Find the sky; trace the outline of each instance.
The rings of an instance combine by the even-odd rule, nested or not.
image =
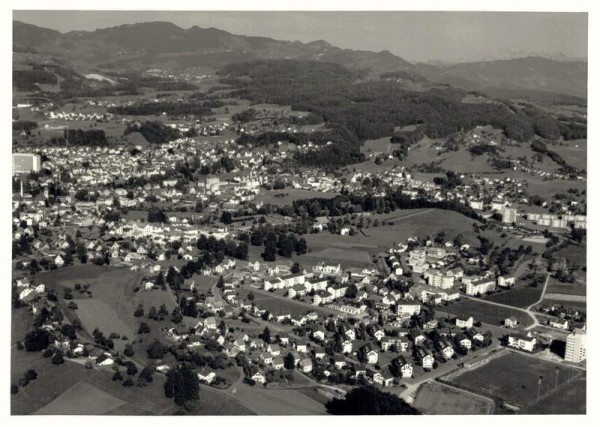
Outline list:
[[[587,14],[559,12],[381,12],[280,12],[120,11],[13,11],[13,19],[63,32],[75,30],[91,30],[125,24],[155,21],[169,21],[185,29],[195,25],[205,28],[212,27],[228,31],[235,34],[270,37],[275,39],[308,42],[321,39],[341,48],[376,51],[388,50],[394,54],[413,62],[437,61],[458,62],[499,59],[536,55],[559,59],[587,59]]]

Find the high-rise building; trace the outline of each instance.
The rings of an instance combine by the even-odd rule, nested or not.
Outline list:
[[[12,158],[12,171],[13,175],[21,173],[25,173],[36,172],[40,171],[41,167],[41,159],[40,155],[35,154],[31,153],[13,153]]]
[[[517,216],[517,209],[505,208],[501,211],[502,215],[502,222],[505,223],[511,223],[516,222]]]
[[[575,329],[567,338],[565,356],[565,360],[571,362],[578,363],[586,359],[586,333],[585,329]]]

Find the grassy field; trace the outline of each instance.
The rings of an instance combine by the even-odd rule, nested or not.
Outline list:
[[[293,316],[302,316],[313,310],[318,313],[330,314],[334,310],[327,310],[320,307],[307,304],[292,299],[282,298],[274,298],[270,293],[253,290],[254,298],[254,304],[261,309],[267,309],[272,315],[285,314],[290,314]],[[250,290],[241,290],[239,295],[243,298],[247,295]]]
[[[524,312],[506,307],[501,307],[486,303],[473,299],[462,299],[461,301],[450,304],[445,307],[439,309],[452,315],[461,315],[472,316],[474,320],[498,326],[507,318],[513,316],[518,319],[523,328],[532,324],[531,318]]]
[[[587,140],[575,140],[567,142],[563,145],[555,145],[549,146],[549,149],[558,153],[569,165],[579,169],[588,169],[587,162]]]
[[[580,371],[550,362],[512,352],[509,352],[499,357],[478,368],[467,372],[451,380],[454,385],[477,392],[481,392],[492,395],[501,400],[507,401],[522,407],[536,399],[538,394],[538,379],[542,376],[541,392],[542,394],[554,387],[557,381],[559,386],[571,377],[581,375]],[[556,371],[559,366],[558,377]]]
[[[23,307],[18,309],[12,308],[11,311],[11,344],[13,344],[18,340],[23,341],[26,334],[32,327],[33,323],[33,317],[27,308]]]
[[[28,369],[34,369],[39,376],[24,388],[20,388],[18,394],[11,396],[11,414],[16,415],[31,414],[46,405],[66,391],[82,379],[90,377],[93,373],[81,365],[69,362],[59,365],[53,365],[50,360],[42,357],[41,353],[30,353],[11,348],[11,382],[17,384],[19,380]]]
[[[90,384],[82,381],[76,384],[47,405],[35,412],[36,415],[102,415],[127,403]]]
[[[371,267],[373,264],[369,255],[369,253],[363,250],[358,250],[335,247],[328,247],[321,250],[315,251],[298,257],[297,260],[301,265],[308,264],[317,264],[324,262],[327,264],[340,264],[344,267],[356,266],[361,267]]]
[[[556,279],[550,277],[550,280],[546,292],[549,293],[565,294],[570,295],[579,295],[583,296],[586,295],[586,286],[582,284],[574,283],[562,283]]]
[[[586,414],[586,378],[582,377],[542,400],[524,409],[520,414]]]
[[[412,209],[410,210],[399,210],[383,215],[371,215],[367,218],[389,221],[388,225],[373,226],[363,229],[364,234],[358,233],[353,236],[343,236],[324,233],[304,235],[310,249],[315,251],[333,246],[350,248],[363,249],[372,254],[391,247],[391,246],[414,236],[422,237],[433,236],[443,231],[448,239],[453,239],[457,234],[462,234],[468,243],[474,235],[472,224],[477,222],[456,212],[438,209]]]
[[[258,415],[323,415],[327,413],[323,404],[296,390],[275,389],[271,390],[265,388],[259,385],[253,387],[243,384],[238,387],[235,395],[236,399],[250,410]]]
[[[570,245],[565,248],[558,251],[554,254],[555,258],[559,258],[563,257],[567,259],[571,263],[578,266],[582,267],[586,266],[586,250],[585,246],[581,245]]]
[[[483,299],[490,301],[515,307],[525,308],[536,302],[540,298],[543,288],[541,285],[536,288],[528,287],[522,287],[505,291],[487,296]]]
[[[493,409],[493,403],[482,397],[477,397],[470,393],[459,391],[435,382],[430,382],[422,385],[418,392],[413,405],[427,415],[485,415],[490,414]]]
[[[97,328],[107,336],[114,332],[122,336],[133,337],[133,332],[129,326],[120,319],[115,311],[103,301],[95,298],[86,300],[77,300],[78,307],[76,313],[86,331],[91,335],[93,330]]]
[[[101,300],[111,308],[122,322],[132,329],[137,328],[137,323],[133,317],[133,313],[137,304],[133,303],[136,297],[134,290],[141,282],[142,272],[133,272],[125,268],[116,268],[86,264],[80,264],[48,272],[40,273],[34,277],[36,281],[46,284],[49,288],[54,289],[62,297],[63,288],[68,287],[72,288],[77,283],[90,285],[89,290],[93,293],[93,298]],[[74,298],[80,298],[76,302],[89,298],[85,294],[81,297],[78,292],[73,292]]]

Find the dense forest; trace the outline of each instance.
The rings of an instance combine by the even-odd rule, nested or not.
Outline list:
[[[140,124],[131,124],[125,129],[124,134],[125,135],[135,132],[140,132],[149,143],[156,144],[163,144],[180,137],[180,132],[176,129],[166,126],[159,122],[155,121],[147,121]]]
[[[62,137],[52,137],[49,142],[52,144],[62,145],[66,144],[78,146],[104,146],[109,145],[104,130],[92,129],[87,130],[77,129],[70,129],[65,131]]]
[[[434,88],[419,92],[406,90],[392,81],[363,81],[360,76],[337,64],[308,61],[282,60],[263,60],[247,63],[232,64],[220,69],[221,83],[233,86],[235,95],[258,103],[267,102],[293,106],[292,110],[307,111],[322,118],[329,127],[347,129],[360,141],[393,135],[394,127],[421,124],[422,132],[432,138],[444,137],[459,131],[473,128],[478,125],[490,125],[503,131],[507,137],[520,142],[527,141],[535,135],[557,138],[562,135],[566,138],[578,136],[585,125],[578,123],[563,124],[543,111],[531,109],[520,109],[507,102],[483,104],[465,103],[461,102],[467,92],[453,88]]]
[[[39,70],[34,69],[30,70],[13,70],[13,84],[18,90],[31,91],[39,90],[38,84],[47,84],[56,85],[58,82],[56,75],[54,73],[44,70]]]

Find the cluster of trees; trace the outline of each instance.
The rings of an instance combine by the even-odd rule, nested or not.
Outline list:
[[[446,171],[446,177],[434,177],[433,181],[436,185],[440,185],[443,188],[447,190],[451,190],[459,186],[463,185],[463,181],[457,173],[453,171]]]
[[[245,123],[252,121],[256,119],[258,115],[258,111],[257,110],[253,108],[249,108],[249,109],[243,111],[232,115],[232,121],[236,122]]]
[[[435,208],[454,211],[473,219],[485,222],[474,210],[462,204],[451,201],[431,201],[423,197],[412,199],[397,189],[387,191],[385,196],[377,197],[369,194],[365,195],[341,195],[331,199],[319,198],[301,199],[293,201],[292,205],[297,215],[307,215],[312,218],[319,216],[342,216],[348,214],[363,212],[389,213],[398,209],[406,209]]]
[[[148,142],[154,144],[164,144],[180,137],[180,133],[179,130],[164,125],[157,121],[145,121],[144,123],[138,124],[132,124],[127,127],[124,132],[124,136],[134,132],[140,132]]]
[[[201,235],[198,239],[197,246],[199,250],[206,251],[215,254],[219,254],[218,258],[224,257],[226,256],[236,258],[242,260],[248,260],[248,242],[237,242],[233,240],[216,239],[214,236]]]
[[[337,415],[417,415],[421,413],[416,409],[397,396],[380,390],[373,386],[363,386],[365,387],[355,388],[347,393],[344,399],[335,398],[326,403],[327,410],[330,414]]]
[[[307,243],[305,239],[287,231],[285,228],[279,228],[263,225],[253,230],[250,236],[243,236],[240,238],[248,239],[253,246],[264,246],[264,251],[262,255],[265,261],[275,261],[277,255],[289,258],[295,253],[301,255],[307,253]]]
[[[158,115],[165,113],[170,116],[186,116],[191,115],[200,116],[212,114],[212,109],[206,107],[203,102],[198,101],[196,102],[152,102],[110,107],[106,110],[110,113],[122,115],[136,115],[143,116]]]
[[[393,155],[401,160],[407,158],[410,147],[421,140],[425,136],[425,132],[424,127],[420,126],[415,129],[411,131],[402,131],[394,134],[390,139],[390,143],[393,144],[398,145],[398,148],[394,147]]]
[[[199,381],[197,376],[189,366],[183,364],[174,369],[170,370],[167,374],[167,379],[164,385],[165,398],[174,399],[175,404],[179,406],[184,406],[187,402],[194,401],[199,399]]]
[[[54,337],[51,333],[46,330],[42,329],[34,329],[26,334],[25,339],[24,346],[26,351],[30,352],[34,352],[41,351],[47,348],[53,341]]]
[[[82,130],[84,129],[68,129],[70,130],[65,130],[62,137],[54,137],[49,140],[49,144],[62,145],[69,144],[79,146],[84,146],[103,147],[109,145],[104,130],[96,129]]]
[[[38,69],[32,69],[28,70],[13,70],[13,86],[19,90],[28,91],[40,91],[38,84],[45,84],[56,85],[58,82],[56,75],[49,71]]]
[[[38,127],[38,126],[37,122],[24,120],[17,120],[12,123],[12,130],[15,131],[22,131],[29,132],[34,129]]]
[[[38,376],[37,372],[33,369],[28,369],[24,374],[18,381],[18,384],[11,384],[11,394],[17,394],[19,389],[19,387],[25,387],[32,381],[38,378]]]

